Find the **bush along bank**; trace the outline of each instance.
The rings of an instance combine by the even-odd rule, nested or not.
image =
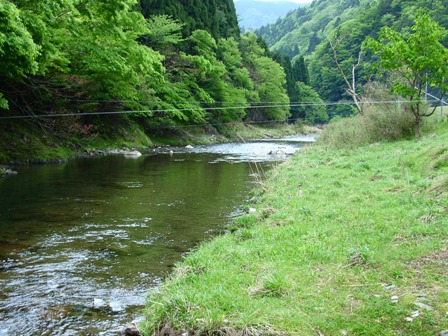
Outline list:
[[[305,149],[272,172],[255,207],[258,211],[235,220],[229,233],[202,244],[181,263],[177,265],[171,277],[154,293],[150,294],[141,330],[143,335],[188,334],[273,335],[438,335],[448,329],[448,250],[447,246],[448,220],[448,134],[446,130],[417,140],[372,145],[355,149],[332,150],[323,146],[315,146]]]

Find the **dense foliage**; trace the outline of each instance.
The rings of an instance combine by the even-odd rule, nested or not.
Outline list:
[[[430,85],[440,89],[439,100],[448,90],[448,83],[445,83],[445,78],[448,78],[448,49],[441,43],[447,35],[447,31],[431,19],[428,14],[422,11],[417,17],[411,33],[406,37],[387,26],[380,30],[379,41],[370,38],[366,40],[366,45],[373,50],[380,59],[377,64],[384,71],[391,70],[399,75],[392,87],[392,92],[397,94],[410,101],[408,108],[415,120],[415,131],[417,138],[420,134],[420,127],[423,117],[431,116],[435,111],[435,107],[428,112],[420,98],[425,94],[425,86]]]
[[[233,1],[177,1],[123,0],[99,1],[59,0],[54,2],[24,0],[16,1],[4,0],[0,5],[0,117],[33,116],[31,120],[47,131],[62,131],[66,133],[99,133],[112,124],[121,124],[132,119],[140,124],[151,134],[178,125],[237,122],[244,120],[269,121],[285,121],[289,115],[288,99],[284,69],[270,57],[265,44],[253,34],[240,36]],[[63,118],[41,118],[42,115],[67,116]]]
[[[309,68],[311,85],[325,102],[333,103],[351,99],[355,95],[349,93],[351,89],[347,87],[347,82],[341,74],[341,70],[345,74],[349,83],[353,82],[361,84],[356,88],[358,94],[363,94],[362,85],[375,78],[370,66],[375,59],[363,49],[363,41],[368,37],[377,38],[382,27],[388,27],[406,36],[412,32],[411,28],[414,24],[419,9],[424,9],[432,19],[442,27],[448,27],[448,8],[443,0],[420,0],[416,1],[402,0],[314,0],[310,6],[297,9],[281,20],[274,24],[265,26],[257,30],[256,34],[264,38],[273,51],[277,51],[290,56],[293,61],[304,56]],[[337,114],[346,115],[353,113],[353,107],[346,105],[344,109],[339,105],[329,105],[328,112],[330,116]],[[360,63],[358,67],[353,71],[354,65]],[[444,44],[446,48],[447,41],[445,36]]]
[[[234,7],[233,0],[188,0],[184,1],[172,0],[139,0],[142,14],[146,17],[150,17],[156,15],[168,15],[181,22],[184,23],[183,30],[184,36],[188,36],[196,30],[207,30],[215,39],[231,37],[237,38],[239,35],[238,21]]]

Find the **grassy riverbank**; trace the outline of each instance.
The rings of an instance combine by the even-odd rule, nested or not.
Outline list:
[[[185,259],[158,291],[150,295],[143,330],[144,335],[179,333],[249,335],[271,335],[282,334],[305,335],[435,335],[448,327],[448,216],[448,131],[433,131],[422,139],[372,145],[355,149],[332,150],[326,147],[316,146],[302,150],[296,156],[273,171],[259,195],[256,213],[242,217],[233,224],[232,232],[203,244]]]

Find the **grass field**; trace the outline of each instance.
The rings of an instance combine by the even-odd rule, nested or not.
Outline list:
[[[334,150],[321,146],[313,146],[303,150],[273,171],[263,187],[254,192],[258,199],[255,213],[238,218],[230,228],[231,232],[204,243],[177,266],[172,276],[157,291],[149,296],[145,322],[141,326],[143,335],[162,334],[296,335],[435,335],[448,327],[448,131],[446,123],[431,128],[422,139],[370,145],[362,148]]]

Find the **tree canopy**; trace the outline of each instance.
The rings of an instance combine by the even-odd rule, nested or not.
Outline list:
[[[442,43],[447,35],[447,31],[436,22],[432,20],[428,13],[420,10],[411,29],[411,33],[406,36],[402,33],[396,31],[389,27],[382,28],[379,35],[378,41],[372,38],[366,39],[366,46],[372,49],[375,55],[379,57],[377,65],[381,71],[394,71],[399,75],[392,87],[392,92],[400,95],[410,101],[409,108],[415,119],[416,136],[420,136],[420,125],[423,117],[427,117],[434,113],[435,109],[428,112],[422,107],[425,93],[425,86],[430,85],[440,89],[440,100],[448,89],[448,83],[444,81],[448,76],[448,49]]]
[[[0,115],[13,115],[22,114],[34,116],[53,114],[78,114],[80,123],[96,123],[98,127],[109,120],[134,118],[154,131],[167,127],[192,123],[215,123],[241,121],[248,119],[286,121],[289,112],[284,69],[268,56],[269,52],[254,35],[240,36],[232,1],[205,1],[193,0],[185,2],[171,1],[131,0],[93,1],[61,0],[56,2],[23,0],[17,1],[5,0],[0,3],[0,109]],[[273,107],[259,107],[263,101],[268,101]],[[46,125],[53,127],[56,123]]]
[[[323,100],[330,103],[341,102],[351,100],[352,96],[345,80],[341,73],[344,73],[351,84],[352,80],[356,83],[356,94],[363,95],[363,87],[368,81],[373,79],[370,70],[372,60],[362,51],[363,41],[369,37],[376,39],[379,35],[382,27],[388,27],[401,34],[405,38],[413,32],[412,27],[420,9],[424,8],[430,18],[442,27],[446,27],[448,23],[448,9],[443,0],[420,0],[416,1],[400,0],[320,0],[312,2],[309,6],[297,9],[275,23],[260,28],[254,32],[267,42],[272,52],[279,52],[289,55],[293,64],[302,56],[305,60],[309,69],[310,84]],[[446,46],[448,42],[446,37],[439,42]],[[351,75],[362,55],[361,61],[357,67],[354,76]],[[350,106],[342,114],[353,110]],[[335,61],[334,50],[337,56]]]

